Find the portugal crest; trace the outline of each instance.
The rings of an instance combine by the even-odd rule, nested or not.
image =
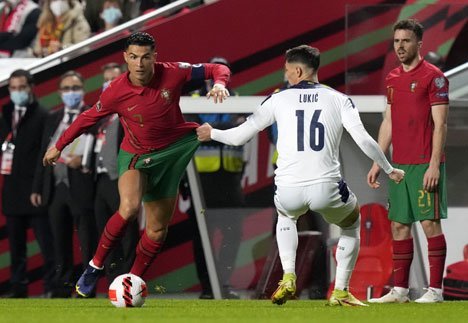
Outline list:
[[[415,90],[417,86],[418,82],[416,81],[412,81],[410,85],[410,88],[411,92],[415,92]]]
[[[161,92],[161,98],[165,100],[167,104],[170,104],[172,102],[172,98],[171,91],[167,89],[162,89]]]

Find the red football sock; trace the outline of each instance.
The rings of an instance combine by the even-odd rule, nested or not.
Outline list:
[[[430,287],[437,288],[442,288],[442,282],[447,248],[444,234],[443,234],[426,239],[428,240],[428,254],[430,270]]]
[[[129,273],[142,277],[153,261],[156,257],[157,253],[162,249],[163,242],[156,242],[151,240],[147,235],[146,230],[142,236],[137,246],[136,251],[136,257],[133,265]]]
[[[108,220],[108,221],[100,238],[95,255],[94,254],[93,261],[94,265],[98,267],[102,267],[106,258],[112,249],[120,240],[125,233],[128,221],[123,218],[118,211]]]
[[[394,286],[397,287],[408,288],[409,275],[412,259],[413,261],[413,240],[414,239],[410,238],[405,240],[393,240],[393,266],[394,282]]]

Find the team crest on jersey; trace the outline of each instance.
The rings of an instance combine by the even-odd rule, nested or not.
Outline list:
[[[445,86],[445,79],[442,77],[437,77],[439,78],[435,78],[434,82],[436,87],[439,89],[440,89]]]
[[[172,100],[171,91],[167,89],[162,89],[161,92],[161,96],[168,104],[172,102]]]
[[[418,82],[417,81],[413,81],[412,83],[411,81],[410,88],[411,92],[415,92],[415,90],[417,86]]]
[[[100,101],[99,100],[96,104],[96,109],[99,113],[102,109],[102,105]]]

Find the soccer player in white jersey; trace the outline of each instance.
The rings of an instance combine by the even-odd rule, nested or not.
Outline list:
[[[291,87],[268,97],[253,114],[240,126],[226,130],[213,129],[209,124],[205,124],[196,129],[199,141],[208,141],[212,139],[230,145],[243,145],[257,133],[276,121],[278,126],[278,137],[277,148],[279,156],[275,173],[276,190],[274,200],[278,213],[276,237],[284,275],[272,297],[273,303],[280,305],[284,303],[295,294],[296,288],[295,262],[298,239],[296,224],[298,218],[309,209],[319,213],[329,222],[340,226],[341,232],[336,253],[337,266],[335,288],[327,304],[334,306],[366,306],[348,291],[350,278],[359,252],[360,236],[360,220],[359,207],[356,197],[348,188],[341,176],[338,155],[343,126],[365,154],[376,162],[394,182],[399,183],[404,177],[404,171],[392,167],[377,144],[367,132],[362,123],[357,109],[349,97],[319,83],[317,73],[320,60],[320,54],[318,49],[306,45],[302,45],[286,51],[285,75]]]

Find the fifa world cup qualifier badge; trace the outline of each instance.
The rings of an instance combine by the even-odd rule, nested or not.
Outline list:
[[[171,91],[167,89],[162,89],[161,92],[161,98],[165,100],[167,104],[173,103],[172,102],[172,100]]]

